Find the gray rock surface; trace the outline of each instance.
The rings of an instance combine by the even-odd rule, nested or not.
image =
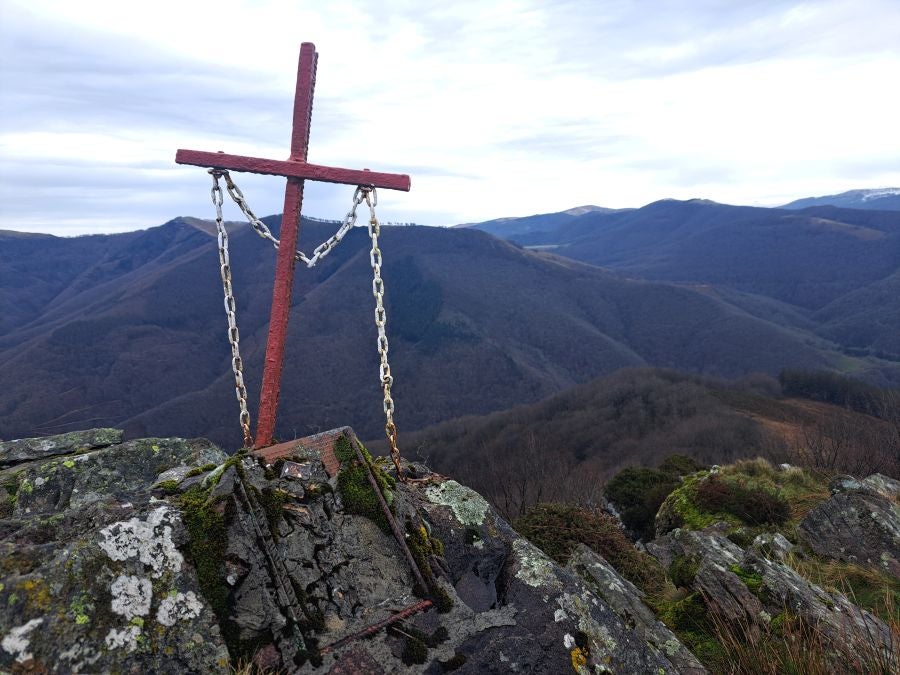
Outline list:
[[[358,640],[360,632],[421,601],[415,580],[395,538],[371,519],[346,507],[337,476],[329,476],[317,455],[290,458],[291,466],[264,466],[254,458],[230,459],[206,441],[143,439],[91,449],[82,440],[68,446],[73,454],[20,461],[0,471],[5,496],[0,522],[0,671],[23,670],[58,672],[227,673],[238,660],[276,671],[326,673],[502,673],[682,672],[666,654],[609,607],[579,575],[556,564],[513,530],[479,495],[451,480],[397,486],[387,492],[399,525],[433,583],[432,599],[439,605],[441,593],[449,602],[440,610],[433,605]]]
[[[655,649],[669,660],[680,673],[694,675],[709,672],[681,642],[672,631],[668,629],[644,603],[644,594],[630,582],[622,577],[604,558],[581,543],[569,560],[568,567],[587,580],[594,591],[626,622],[634,625],[634,629]]]
[[[379,664],[379,672],[445,672],[443,665],[465,660],[455,671],[462,673],[524,672],[541,673],[567,672],[575,659],[582,672],[678,672],[665,657],[656,653],[573,573],[560,567],[515,533],[478,494],[452,481],[424,486],[397,486],[393,497],[400,524],[420,523],[443,545],[443,555],[431,562],[439,583],[453,602],[444,614],[433,608],[404,620],[401,634],[383,631],[364,641],[353,641],[328,653],[318,668],[308,661],[302,667],[310,672],[328,672],[358,658]],[[329,494],[285,509],[276,526],[279,536],[278,547],[297,586],[304,588],[310,611],[322,615],[325,629],[314,634],[319,649],[353,635],[418,601],[412,591],[415,582],[394,540],[367,518],[343,514],[339,494]],[[227,559],[238,562],[249,571],[234,592],[234,613],[242,638],[252,640],[278,631],[282,615],[275,603],[261,603],[261,590],[272,583],[264,566],[253,559],[255,549],[245,535],[230,529]],[[402,634],[433,637],[421,663],[404,663],[404,652],[410,648]],[[247,481],[260,486],[265,479],[259,467],[245,465]],[[283,642],[276,645],[282,663],[290,659]]]
[[[667,565],[678,558],[688,558],[698,561],[699,565],[691,584],[693,590],[702,591],[710,606],[730,620],[740,622],[749,629],[745,632],[751,637],[771,622],[773,618],[786,612],[803,620],[807,626],[811,626],[833,647],[836,672],[845,667],[848,655],[874,649],[879,652],[879,658],[893,668],[900,666],[891,629],[880,619],[857,607],[840,593],[829,593],[808,581],[791,568],[777,561],[770,560],[752,551],[745,551],[711,528],[705,531],[675,530],[648,545],[649,552]]]
[[[819,555],[886,571],[900,578],[900,507],[894,499],[885,496],[863,482],[859,488],[834,494],[831,498],[814,508],[799,524],[798,533],[804,543]]]
[[[0,471],[0,481],[6,493],[0,534],[0,670],[19,669],[37,672],[182,672],[205,673],[226,667],[229,658],[214,618],[200,592],[195,571],[181,552],[187,537],[178,509],[153,497],[151,488],[158,474],[177,464],[195,465],[223,461],[226,455],[207,442],[175,439],[146,439],[90,450],[101,439],[121,438],[121,434],[101,431],[67,436],[80,438],[66,447],[79,454],[27,461]],[[29,456],[40,457],[43,449]],[[19,449],[29,445],[16,442]]]
[[[844,492],[853,491],[857,491],[863,489],[862,481],[850,475],[842,474],[833,477],[829,482],[829,489],[832,495]]]
[[[782,562],[791,554],[797,549],[785,536],[778,532],[773,533],[763,533],[756,536],[751,546],[752,551],[763,557]]]
[[[900,497],[900,481],[878,473],[869,476],[862,481],[862,485],[866,488],[871,490],[884,497],[897,501]]]
[[[630,627],[573,572],[559,566],[517,533],[477,494],[452,481],[415,491],[414,503],[430,524],[432,530],[444,543],[450,582],[456,584],[467,575],[473,575],[497,591],[494,607],[480,615],[457,595],[458,610],[478,621],[480,616],[506,616],[510,622],[487,631],[469,631],[454,649],[468,658],[459,671],[467,673],[516,672],[551,673],[569,672],[576,665],[576,672],[679,672],[673,663],[650,647],[639,632]]]
[[[121,430],[106,428],[88,430],[37,438],[0,441],[0,467],[8,466],[26,461],[67,454],[71,454],[104,447],[122,442],[123,434]]]

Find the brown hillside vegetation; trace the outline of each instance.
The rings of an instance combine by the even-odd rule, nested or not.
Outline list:
[[[736,377],[755,372],[779,373],[783,368],[836,369],[882,384],[900,382],[900,363],[841,353],[845,346],[816,337],[805,313],[758,299],[727,300],[678,284],[625,278],[573,260],[526,250],[476,230],[394,226],[383,231],[384,277],[397,422],[407,431],[465,415],[480,415],[539,400],[624,367],[672,368],[717,377]],[[237,417],[215,241],[198,221],[181,219],[138,233],[70,238],[0,236],[0,362],[4,368],[0,396],[0,439],[50,434],[91,426],[117,426],[131,436],[204,436],[232,450],[241,440],[238,423],[222,424]],[[282,441],[349,423],[366,438],[379,435],[383,424],[379,389],[368,236],[357,228],[317,268],[297,272],[276,436]],[[268,325],[274,250],[244,225],[231,235],[231,260],[251,416],[255,417]],[[304,221],[302,246],[327,238],[333,231],[331,224]]]
[[[831,404],[796,398],[782,398],[779,381],[763,375],[729,382],[660,369],[626,369],[532,404],[485,416],[464,417],[403,436],[404,452],[477,488],[512,518],[538,502],[567,502],[594,506],[602,486],[611,475],[628,465],[654,466],[671,453],[684,454],[706,464],[720,464],[762,455],[776,462],[797,463],[827,474],[847,472],[857,475],[878,472],[897,476],[900,440],[896,423]]]

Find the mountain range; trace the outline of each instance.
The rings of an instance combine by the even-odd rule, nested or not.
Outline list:
[[[900,277],[900,216],[894,211],[872,211],[824,206],[795,210],[732,206],[701,200],[663,200],[638,209],[588,212],[560,219],[560,213],[506,220],[501,229],[496,221],[472,225],[534,250],[546,251],[601,267],[627,277],[682,284],[712,294],[757,317],[837,341],[852,354],[869,353],[896,360],[900,354]]]
[[[852,190],[834,195],[799,199],[785,205],[781,208],[794,209],[800,209],[812,206],[830,205],[846,208],[853,208],[871,210],[900,210],[900,188],[883,188],[879,189],[872,189]]]
[[[520,218],[492,223],[503,240],[479,228],[385,227],[382,237],[391,356],[400,429],[414,429],[462,415],[486,413],[533,401],[627,366],[659,366],[724,377],[796,367],[850,372],[880,384],[900,384],[897,287],[900,282],[900,214],[819,207],[798,211],[725,206],[701,201],[666,201],[627,211],[584,208],[532,219],[531,229],[510,235]],[[142,232],[70,238],[0,232],[0,438],[53,433],[90,426],[120,426],[133,435],[204,435],[229,448],[240,442],[215,242],[209,221],[181,218]],[[318,268],[297,270],[277,434],[283,440],[350,423],[364,439],[378,437],[382,423],[368,237],[356,229]],[[244,225],[231,224],[231,255],[242,347],[252,404],[259,389],[275,254]],[[303,221],[303,242],[325,239],[334,225]],[[264,220],[277,232],[278,217]]]

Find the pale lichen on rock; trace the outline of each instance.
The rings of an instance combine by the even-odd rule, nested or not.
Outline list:
[[[42,618],[37,618],[29,621],[23,625],[12,629],[3,639],[0,645],[6,652],[13,655],[18,663],[24,663],[34,658],[32,654],[28,652],[30,642],[27,635],[44,622]]]
[[[177,592],[175,595],[164,598],[161,602],[156,615],[157,621],[164,626],[173,626],[177,621],[191,619],[198,616],[203,609],[203,605],[191,590],[186,593]]]
[[[131,575],[120,575],[111,585],[112,600],[111,605],[112,611],[128,619],[149,614],[152,598],[152,584],[149,579],[139,577]]]
[[[105,638],[106,648],[111,649],[126,648],[129,653],[136,649],[138,642],[138,637],[142,632],[140,627],[132,625],[127,627],[123,630],[111,629]]]
[[[145,521],[135,518],[115,523],[99,531],[103,539],[99,545],[113,561],[123,561],[136,558],[152,569],[151,576],[159,579],[166,570],[176,573],[180,571],[183,561],[183,556],[177,549],[172,537],[172,519],[178,518],[177,513],[165,506],[160,506],[149,514]]]
[[[519,563],[516,577],[523,582],[533,587],[547,586],[558,588],[562,586],[554,573],[555,565],[542,551],[526,540],[521,538],[513,541],[512,547]]]
[[[461,524],[469,526],[477,526],[482,524],[489,507],[488,503],[482,496],[470,489],[452,480],[447,480],[439,485],[428,487],[425,492],[426,496],[432,503],[450,507],[456,518]]]
[[[584,597],[566,592],[556,599],[560,607],[577,620],[578,629],[590,639],[591,645],[591,651],[598,660],[617,650],[618,644],[606,626],[596,620],[592,614],[591,608],[587,600],[588,597],[593,600],[593,596]]]

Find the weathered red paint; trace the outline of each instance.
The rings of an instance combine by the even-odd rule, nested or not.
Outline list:
[[[294,254],[297,244],[303,195],[304,179],[355,185],[369,185],[379,188],[410,191],[410,177],[405,175],[336,168],[307,163],[308,149],[318,54],[313,43],[302,43],[300,51],[293,114],[293,122],[290,157],[284,161],[208,152],[179,149],[176,154],[176,163],[288,177],[280,233],[281,243],[278,250],[268,338],[259,408],[255,448],[262,448],[272,445],[279,396],[285,344],[291,301],[295,260]]]
[[[297,244],[304,183],[303,179],[287,178],[280,236],[280,244],[276,259],[276,267],[268,337],[265,358],[258,416],[256,439],[253,447],[265,447],[272,444],[279,398],[285,344],[291,303],[295,261],[294,254]]]
[[[279,398],[284,352],[292,294],[295,261],[294,254],[297,244],[304,183],[303,178],[287,177],[282,220],[279,237],[281,241],[277,256],[270,321],[259,406],[255,447],[264,447],[272,444]],[[307,160],[317,60],[318,56],[312,43],[302,43],[300,51],[294,105],[290,160],[303,162]]]
[[[176,163],[262,174],[292,177],[323,182],[354,185],[370,185],[374,187],[408,192],[412,185],[408,175],[377,172],[366,170],[343,169],[290,160],[274,160],[212,152],[189,150],[177,150]]]

